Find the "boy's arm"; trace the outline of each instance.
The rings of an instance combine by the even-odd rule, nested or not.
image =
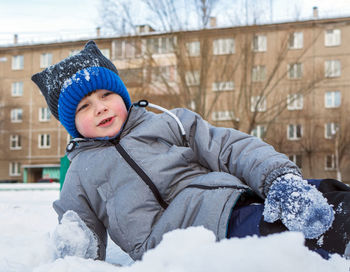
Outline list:
[[[56,201],[52,204],[56,212],[57,212],[59,221],[61,222],[63,216],[67,211],[71,210],[77,213],[81,219],[92,232],[97,239],[98,245],[98,254],[97,258],[103,260],[105,259],[106,250],[107,242],[107,233],[105,228],[102,222],[98,219],[96,215],[92,209],[89,203],[82,187],[80,183],[78,174],[73,173],[68,170],[66,177],[64,185],[63,185],[59,200]]]
[[[213,171],[221,171],[230,173],[245,182],[257,193],[262,197],[265,198],[272,183],[276,178],[285,174],[290,173],[301,176],[299,169],[287,156],[278,152],[270,145],[257,138],[234,129],[218,127],[214,127],[204,120],[199,115],[187,110],[179,109],[175,112],[184,126],[190,146],[194,151],[200,163],[204,166]]]

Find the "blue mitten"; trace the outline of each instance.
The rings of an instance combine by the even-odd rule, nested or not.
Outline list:
[[[286,175],[279,177],[272,183],[265,201],[265,206],[263,214],[265,221],[271,223],[279,219],[289,230],[302,232],[306,238],[311,239],[317,238],[330,228],[334,219],[334,211],[320,192],[313,186],[308,184],[307,181],[296,175],[290,174],[286,174]]]
[[[60,223],[54,231],[51,239],[53,244],[55,253],[55,258],[63,258],[66,256],[75,256],[83,258],[89,258],[96,259],[98,256],[98,242],[96,237],[90,229],[89,229],[76,212],[69,210],[63,216]]]

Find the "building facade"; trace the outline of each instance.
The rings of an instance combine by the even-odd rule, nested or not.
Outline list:
[[[350,108],[350,49],[347,45],[350,38],[350,17],[274,24],[223,28],[212,27],[204,30],[169,33],[158,33],[147,27],[140,27],[141,32],[137,35],[94,39],[105,55],[114,62],[134,101],[144,98],[168,108],[180,106],[188,107],[198,112],[214,125],[232,127],[252,134],[270,143],[279,151],[285,153],[300,166],[306,178],[338,178],[350,184],[350,151],[348,147],[350,142],[349,114]],[[70,139],[64,129],[50,113],[43,97],[31,79],[31,75],[80,50],[88,40],[25,45],[17,44],[0,47],[0,181],[36,182],[41,178],[59,178],[60,161],[65,153],[65,148]]]

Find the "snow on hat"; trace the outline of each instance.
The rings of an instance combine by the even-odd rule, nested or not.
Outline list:
[[[82,98],[91,92],[100,89],[104,89],[112,91],[121,96],[128,110],[131,106],[131,102],[129,94],[124,84],[120,78],[117,70],[113,63],[104,56],[93,41],[89,41],[85,46],[84,49],[77,54],[67,58],[56,64],[47,68],[41,72],[33,75],[32,79],[37,85],[44,96],[52,114],[58,119],[72,137],[79,137],[80,135],[75,126],[75,114],[76,108]]]

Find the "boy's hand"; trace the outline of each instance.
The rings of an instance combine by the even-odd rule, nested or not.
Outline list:
[[[263,214],[265,221],[271,223],[281,218],[282,223],[291,231],[299,231],[303,233],[306,238],[310,239],[317,238],[329,229],[333,222],[334,218],[334,211],[323,196],[314,186],[310,185],[300,177],[292,174],[287,174],[276,179],[271,186],[265,202],[265,206]]]
[[[52,236],[52,242],[54,246],[55,252],[55,258],[63,258],[66,256],[75,256],[83,258],[88,258],[97,259],[98,245],[97,239],[93,233],[80,218],[76,212],[70,210],[66,212],[63,216],[60,224],[56,228]]]

